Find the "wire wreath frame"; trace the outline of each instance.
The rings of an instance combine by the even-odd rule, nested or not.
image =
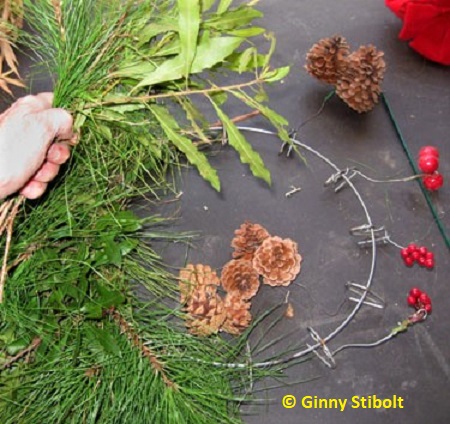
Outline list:
[[[309,354],[315,354],[328,368],[335,368],[336,364],[334,357],[338,353],[348,348],[368,348],[378,346],[390,340],[400,333],[406,331],[408,327],[427,318],[427,313],[424,309],[420,309],[397,325],[385,336],[371,343],[353,343],[341,345],[332,351],[327,344],[346,328],[358,313],[364,304],[380,307],[376,304],[366,301],[373,283],[377,256],[377,243],[381,241],[385,243],[390,243],[397,247],[402,247],[390,239],[387,233],[381,238],[377,238],[377,233],[380,229],[375,227],[368,208],[362,196],[351,179],[357,175],[369,181],[382,183],[389,182],[411,181],[418,178],[418,175],[401,179],[389,180],[384,181],[371,179],[358,171],[351,172],[347,169],[342,169],[330,159],[315,149],[297,139],[294,132],[290,137],[291,147],[296,146],[302,148],[320,159],[336,172],[324,183],[324,186],[340,183],[335,189],[336,193],[346,185],[351,189],[363,212],[366,222],[360,226],[355,228],[355,233],[360,231],[368,237],[363,245],[371,247],[371,261],[368,275],[364,284],[352,284],[360,290],[351,290],[359,295],[350,299],[355,302],[354,307],[338,326],[325,337],[321,337],[314,328],[308,326],[307,330],[313,342],[300,351],[283,358],[259,362],[225,363],[215,362],[211,364],[220,367],[243,369],[248,367],[263,368],[285,364],[303,357]],[[276,132],[260,128],[248,126],[236,126],[240,131],[262,134],[279,138]],[[208,128],[212,131],[224,131],[220,125]],[[188,358],[196,362],[204,362],[196,358]],[[292,189],[293,193],[299,189]]]

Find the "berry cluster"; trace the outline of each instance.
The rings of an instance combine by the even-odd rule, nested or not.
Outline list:
[[[435,264],[434,253],[430,251],[424,246],[418,246],[414,243],[410,243],[406,248],[401,248],[401,255],[406,266],[411,267],[416,263],[420,264],[419,265],[428,269],[433,269]]]
[[[431,300],[427,293],[424,292],[417,288],[412,288],[409,293],[407,300],[408,305],[412,306],[417,310],[421,310],[421,309],[425,310],[428,315],[432,312],[432,305]]]
[[[418,159],[418,166],[423,173],[426,174],[422,179],[425,188],[431,191],[435,191],[442,187],[444,181],[442,175],[437,171],[439,166],[439,153],[438,149],[432,146],[425,146],[420,149]]]

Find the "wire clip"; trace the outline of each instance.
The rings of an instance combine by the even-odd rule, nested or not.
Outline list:
[[[389,234],[383,225],[377,228],[373,225],[367,224],[362,224],[364,225],[357,226],[350,229],[350,234],[356,237],[364,237],[363,240],[358,241],[358,245],[362,247],[372,245],[373,241],[377,244],[386,244],[391,243],[391,240]],[[376,237],[372,240],[372,234]]]
[[[347,282],[346,287],[350,292],[354,293],[359,297],[349,297],[350,301],[357,303],[361,301],[361,295],[365,292],[367,293],[365,300],[360,303],[379,309],[384,309],[384,302],[381,297],[377,295],[372,292],[367,290],[366,286],[351,282]]]
[[[337,172],[332,175],[325,181],[324,186],[326,187],[332,185],[334,186],[334,191],[337,193],[347,185],[348,185],[348,181],[358,174],[353,168],[346,168],[345,170],[341,170]]]

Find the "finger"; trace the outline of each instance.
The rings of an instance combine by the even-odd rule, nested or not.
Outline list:
[[[31,200],[36,199],[43,195],[46,189],[48,184],[43,182],[39,182],[34,180],[32,180],[24,186],[20,193],[21,194],[26,197],[26,198]]]
[[[45,122],[47,127],[51,133],[49,135],[52,139],[56,138],[58,140],[70,140],[73,136],[73,118],[66,110],[58,108],[53,108],[46,110],[42,111],[37,114],[38,119],[42,122]]]
[[[58,165],[54,163],[49,162],[45,162],[38,172],[35,175],[32,179],[34,181],[45,183],[47,183],[54,179],[57,175],[59,171],[60,165]]]
[[[63,143],[55,143],[50,146],[50,147],[47,154],[47,161],[57,165],[60,165],[64,163],[69,159],[70,155],[70,149],[68,145]]]
[[[36,95],[31,95],[25,96],[17,100],[11,107],[7,112],[8,113],[14,112],[15,110],[19,109],[22,114],[37,112],[49,109],[52,107],[53,97],[53,93],[47,92]]]

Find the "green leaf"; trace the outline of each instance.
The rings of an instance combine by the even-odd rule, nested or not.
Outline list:
[[[271,178],[269,170],[265,166],[261,156],[256,152],[231,120],[219,107],[211,98],[211,101],[217,113],[219,118],[222,122],[227,133],[227,136],[230,144],[239,154],[241,162],[249,165],[253,175],[262,179],[270,185],[271,183]]]
[[[18,339],[17,339],[10,343],[6,346],[6,351],[8,355],[13,356],[22,351],[30,344],[30,339],[27,337],[22,337]]]
[[[284,66],[286,67],[281,67],[270,71],[264,72],[261,76],[261,80],[262,78],[265,82],[270,83],[275,82],[281,80],[287,76],[289,74],[290,70],[290,66]]]
[[[131,211],[127,210],[128,211],[117,211],[113,213],[112,212],[99,218],[95,226],[98,231],[101,232],[106,229],[109,229],[111,233],[118,232],[134,232],[138,231],[142,227],[140,219]]]
[[[104,250],[110,264],[114,265],[120,268],[122,261],[122,256],[121,252],[120,245],[115,242],[115,236],[111,236],[109,237],[103,237],[102,239]]]
[[[160,34],[168,32],[176,32],[178,29],[177,23],[175,19],[167,18],[160,21],[152,23],[148,25],[138,34],[139,39],[138,45],[140,46],[150,41],[155,37]]]
[[[100,305],[103,309],[107,309],[113,307],[117,307],[125,302],[125,298],[120,291],[116,290],[111,290],[105,287],[100,283],[95,286],[95,290],[96,290],[99,296],[95,298],[96,303]]]
[[[240,73],[254,68],[253,63],[251,64],[250,69],[249,69],[249,65],[251,61],[252,63],[254,58],[257,53],[257,49],[254,47],[250,47],[245,50],[241,55],[239,59],[238,73],[239,72]]]
[[[139,244],[139,240],[130,238],[125,238],[127,239],[122,240],[119,245],[121,252],[122,256],[125,256],[132,252]]]
[[[210,139],[207,137],[199,123],[204,127],[208,125],[204,117],[198,109],[192,102],[188,97],[176,99],[186,113],[186,118],[191,122],[192,129],[195,134],[201,141],[205,143],[210,144]]]
[[[208,11],[216,2],[216,0],[201,0],[201,11],[204,12]]]
[[[80,312],[84,314],[86,318],[91,319],[99,319],[103,318],[103,310],[102,306],[96,303],[92,302],[86,302],[80,310]]]
[[[221,14],[222,13],[226,12],[230,6],[232,4],[233,0],[221,0],[217,10],[217,13]]]
[[[179,31],[181,50],[180,54],[184,60],[184,74],[185,78],[189,77],[190,72],[193,61],[196,54],[197,45],[197,41],[199,33],[200,23],[200,5],[198,0],[177,0],[179,15]]]
[[[179,134],[179,126],[175,120],[163,106],[152,105],[151,110],[163,129],[168,138],[181,152],[185,154],[190,163],[196,166],[201,176],[211,184],[214,189],[220,192],[220,182],[216,171],[209,163],[206,157],[203,153],[199,152],[195,145],[187,138]]]
[[[262,34],[266,31],[264,28],[258,27],[249,27],[251,28],[237,29],[227,31],[228,34],[234,36],[246,38],[257,36]]]
[[[93,350],[104,351],[104,353],[115,356],[121,357],[121,351],[120,347],[110,332],[105,329],[97,327],[96,325],[86,325],[86,330],[88,337],[89,347]]]
[[[203,28],[212,28],[218,31],[232,30],[236,30],[242,27],[250,24],[254,19],[263,17],[263,13],[255,9],[250,8],[246,7],[240,7],[240,8],[220,14],[220,13],[214,15],[209,19],[203,23]],[[246,30],[251,30],[251,27]]]
[[[283,141],[290,142],[290,137],[288,132],[285,127],[288,125],[288,121],[282,116],[268,107],[260,103],[241,90],[237,91],[233,89],[232,94],[245,103],[253,109],[259,110],[276,128],[280,137]]]
[[[197,53],[192,64],[191,73],[195,74],[212,67],[223,60],[237,49],[244,40],[243,38],[235,37],[213,37],[202,40],[197,49]],[[184,58],[180,55],[172,59],[167,60],[157,67],[154,72],[144,73],[138,76],[133,70],[133,74],[128,74],[124,68],[121,72],[121,76],[128,76],[134,78],[143,78],[136,86],[135,89],[145,86],[150,86],[168,81],[176,80],[182,78],[185,64]]]

